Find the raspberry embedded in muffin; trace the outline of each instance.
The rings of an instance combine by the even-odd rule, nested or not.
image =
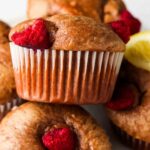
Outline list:
[[[126,43],[130,40],[130,35],[132,35],[140,31],[141,25],[140,21],[136,18],[128,11],[126,9],[124,10],[120,13],[120,17],[119,20],[115,21],[113,21],[109,23],[111,27],[114,31],[114,32],[118,34],[121,39]]]
[[[53,39],[51,40],[50,39],[48,31],[47,32],[45,21],[42,19],[39,19],[35,20],[33,24],[26,28],[24,31],[20,32],[15,32],[12,36],[11,38],[13,42],[17,45],[28,48],[37,49],[47,49],[51,47],[52,43],[53,42]],[[50,41],[51,41],[52,41],[51,43]]]
[[[127,43],[129,41],[130,37],[130,29],[128,25],[123,21],[122,20],[118,20],[118,21],[111,22],[110,25],[114,32],[118,34],[120,38],[125,42],[123,43]]]
[[[132,107],[131,105],[130,109],[126,109],[121,111],[117,111],[112,109],[107,109],[107,113],[112,125],[113,125],[113,129],[115,129],[115,133],[117,134],[124,144],[125,144],[132,148],[132,149],[149,150],[150,146],[150,118],[149,120],[150,112],[150,90],[149,92],[150,82],[150,72],[136,67],[130,64],[129,62],[125,61],[122,66],[120,75],[119,82],[122,83],[127,80],[126,84],[128,85],[132,82],[136,86],[138,91],[135,91],[135,94],[138,95],[137,100],[137,104]]]
[[[99,124],[97,124],[93,118],[85,111],[80,107],[76,106],[56,105],[50,105],[42,103],[26,103],[21,106],[10,112],[0,123],[0,149],[7,150],[14,150],[14,146],[18,150],[59,150],[100,150],[111,150],[111,145],[107,136]]]
[[[113,97],[111,101],[106,104],[107,108],[114,110],[123,110],[127,109],[132,108],[137,101],[137,100],[139,96],[137,92],[137,91],[136,87],[127,85],[123,85],[125,86],[120,86],[115,92]]]
[[[71,129],[67,128],[54,128],[54,129],[45,133],[42,138],[43,143],[45,147],[49,150],[75,150],[77,145],[77,139],[75,134]]]

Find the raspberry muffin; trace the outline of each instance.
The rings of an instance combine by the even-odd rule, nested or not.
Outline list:
[[[98,23],[92,19],[81,16],[57,15],[52,17],[43,19],[31,20],[20,24],[13,28],[10,34],[11,44],[11,52],[16,81],[17,91],[20,97],[28,100],[52,103],[81,104],[89,104],[104,103],[109,100],[114,88],[115,83],[119,70],[125,48],[125,46],[121,39],[109,28],[103,24]]]
[[[111,148],[108,138],[103,130],[93,119],[89,114],[79,107],[75,106],[51,105],[39,103],[26,103],[12,111],[4,118],[0,124],[0,145],[1,145],[0,149],[10,150],[14,150],[14,146],[16,150],[28,150],[26,149],[35,150],[42,150],[46,149],[51,150],[74,150],[79,149],[90,150],[88,149],[97,150],[110,150]]]
[[[114,128],[116,132],[121,138],[124,143],[134,149],[145,150],[149,150],[150,148],[150,121],[149,117],[150,113],[150,72],[134,66],[127,62],[124,62],[122,69],[121,76],[121,80],[119,80],[119,90],[116,90],[115,94],[112,100],[112,101],[107,104],[108,111],[108,115]]]
[[[65,14],[76,15],[81,16],[81,15],[93,18],[94,19],[99,22],[101,20],[102,12],[102,1],[100,0],[63,0],[28,0],[27,15],[29,19],[34,18],[40,17],[51,16],[58,14]]]
[[[27,16],[29,19],[34,18],[40,17],[51,16],[58,14],[65,14],[76,15],[81,16],[79,15],[90,17],[94,19],[99,22],[99,21],[103,21],[106,23],[118,20],[121,12],[126,9],[126,7],[122,0],[104,0],[106,1],[100,0],[79,0],[81,1],[75,0],[32,0],[28,0],[27,11]]]
[[[5,23],[1,21],[0,22],[0,121],[1,119],[7,111],[8,111],[15,105],[19,103],[16,99],[15,86],[14,76],[13,71],[11,60],[10,50],[9,45],[8,34],[10,30],[10,27]]]

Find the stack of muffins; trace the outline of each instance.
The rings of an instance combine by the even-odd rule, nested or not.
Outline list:
[[[113,25],[119,22],[120,14],[127,9],[121,0],[109,0],[105,3],[101,0],[69,0],[60,0],[56,1],[52,0],[28,0],[28,18],[32,19],[19,24],[11,30],[9,35],[12,60],[15,78],[17,94],[20,98],[33,102],[28,102],[10,112],[0,123],[0,150],[45,150],[43,149],[54,150],[107,150],[111,149],[111,145],[107,136],[103,130],[88,113],[84,111],[81,107],[71,105],[94,104],[100,104],[108,102],[112,96],[122,60],[125,48],[124,37],[122,38],[121,33]],[[111,23],[107,25],[101,22]]]

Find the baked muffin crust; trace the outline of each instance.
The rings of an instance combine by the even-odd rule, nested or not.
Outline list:
[[[46,24],[47,29],[50,35],[53,33],[54,38],[54,42],[52,46],[52,49],[59,50],[72,50],[77,51],[75,50],[87,51],[85,50],[94,51],[94,50],[101,51],[108,51],[112,52],[119,51],[124,51],[125,49],[125,45],[119,37],[108,27],[102,23],[98,23],[95,21],[93,19],[81,16],[60,15],[56,15],[51,17],[45,18]],[[20,32],[27,28],[29,25],[33,24],[35,20],[29,20],[18,25],[11,30],[10,35],[10,40],[12,35],[16,32]]]
[[[93,18],[94,19],[99,22],[101,18],[100,18],[102,11],[102,2],[99,0],[63,0],[28,0],[28,4],[27,13],[28,18],[34,18],[46,16],[52,16],[58,14],[64,14],[77,15],[81,15]]]
[[[104,18],[103,18],[105,23],[107,23],[118,20],[121,12],[122,11],[126,9],[126,7],[122,0],[107,0],[107,1],[104,6]]]
[[[132,83],[136,85],[140,92],[138,93],[140,94],[139,99],[139,104],[133,108],[128,110],[116,111],[108,109],[108,115],[110,119],[116,126],[120,128],[128,134],[136,139],[150,143],[150,118],[149,120],[150,114],[150,72],[147,71],[136,67],[132,65],[126,61],[124,61],[122,70],[123,78],[125,78],[126,81],[132,84]]]
[[[113,111],[109,109],[108,112],[109,117],[114,124],[118,127],[120,128],[131,136],[132,136],[137,139],[150,143],[150,118],[149,120],[150,112],[150,91],[148,91],[144,96],[142,100],[143,101],[141,105],[138,106],[133,109],[126,111]]]
[[[90,17],[94,19],[99,22],[101,21],[107,23],[113,21],[118,20],[120,14],[122,10],[126,9],[126,7],[123,1],[121,0],[28,0],[27,11],[27,15],[29,19],[40,17],[56,15],[57,14],[65,14],[76,15],[81,16],[79,15]]]
[[[61,105],[51,105],[39,103],[27,103],[9,113],[2,121],[0,125],[0,149],[3,150],[14,150],[14,148],[17,150],[28,150],[26,149],[35,150],[43,150],[45,149],[40,141],[41,136],[44,132],[45,129],[53,124],[58,124],[62,122],[69,126],[73,128],[79,140],[79,149],[88,150],[90,149],[95,150],[109,150],[111,147],[108,139],[104,132],[101,128],[91,117],[91,116],[79,107],[73,106],[69,106],[69,107]]]

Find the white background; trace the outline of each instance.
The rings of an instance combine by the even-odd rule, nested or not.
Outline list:
[[[12,25],[14,25],[18,22],[24,19],[26,15],[26,0],[0,0],[0,19],[3,20]],[[137,17],[142,21],[142,30],[150,30],[150,0],[124,0],[127,5],[128,9]],[[90,111],[92,114],[97,120],[97,121],[101,123],[103,127],[104,127],[111,138],[111,142],[113,143],[113,150],[128,150],[123,145],[118,142],[116,138],[112,132],[105,115],[102,107],[101,109],[100,106],[87,106],[86,109]]]

